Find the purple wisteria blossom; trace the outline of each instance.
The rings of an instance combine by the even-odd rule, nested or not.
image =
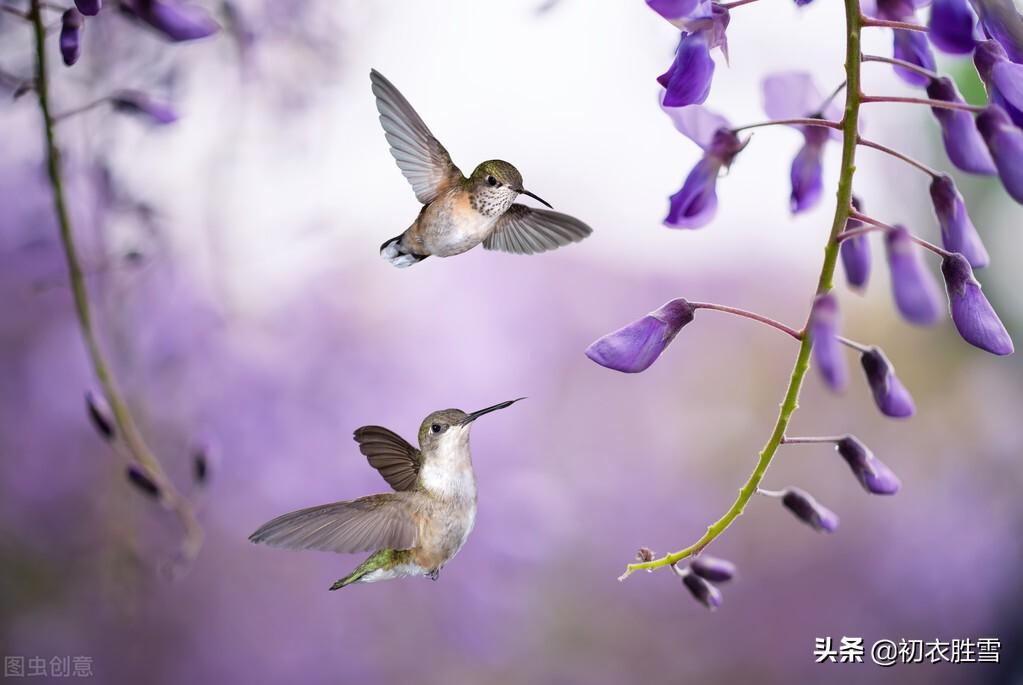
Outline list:
[[[732,562],[722,559],[705,555],[700,555],[691,562],[689,568],[695,574],[711,582],[726,582],[732,580],[736,572],[736,567]]]
[[[717,207],[716,182],[721,169],[729,166],[748,141],[741,141],[725,118],[700,106],[682,108],[663,107],[672,119],[677,129],[692,140],[704,150],[704,156],[690,172],[680,190],[669,198],[669,210],[664,222],[669,228],[699,228],[710,222],[715,214]]]
[[[184,3],[177,0],[123,0],[119,6],[124,13],[145,23],[170,40],[176,42],[180,42],[201,39],[212,35],[220,30],[220,26],[205,9],[197,5]]]
[[[941,296],[940,291],[934,279],[927,269],[908,231],[903,226],[895,226],[893,230],[887,232],[885,238],[886,251],[891,276],[892,290],[895,302],[899,311],[906,320],[919,325],[929,325],[934,323],[940,318],[941,308]]]
[[[839,315],[837,299],[831,292],[816,296],[809,319],[809,333],[811,337],[814,362],[827,386],[834,391],[842,391],[847,385],[847,369],[842,345],[837,338]]]
[[[990,258],[967,212],[964,200],[951,177],[947,175],[941,175],[933,179],[930,188],[930,193],[935,213],[941,229],[942,243],[946,250],[962,254],[973,268],[981,268],[988,265]]]
[[[943,52],[954,54],[967,54],[972,52],[976,43],[975,36],[975,18],[967,0],[933,0],[930,11],[928,36],[932,44]]]
[[[911,416],[915,410],[913,399],[908,391],[895,374],[894,368],[881,349],[875,346],[868,349],[861,354],[861,364],[864,370],[866,378],[878,408],[884,415],[894,418],[905,418]]]
[[[75,6],[80,13],[87,16],[93,16],[97,15],[102,7],[102,0],[75,0]]]
[[[885,464],[876,458],[873,454],[862,442],[852,435],[845,435],[835,443],[837,451],[850,467],[859,482],[868,493],[882,495],[891,495],[897,492],[901,486],[900,480]]]
[[[656,80],[665,88],[663,100],[666,107],[680,107],[704,103],[709,93],[715,66],[710,54],[711,49],[720,47],[727,61],[727,44],[726,31],[730,18],[728,10],[719,4],[705,0],[696,3],[684,2],[661,2],[647,3],[656,11],[682,30],[679,43],[672,66]]]
[[[682,583],[696,600],[712,611],[716,610],[721,606],[722,600],[721,592],[711,583],[694,573],[687,571],[681,571]]]
[[[831,533],[838,529],[839,519],[836,514],[816,501],[810,494],[796,487],[788,487],[782,494],[782,504],[798,518],[818,532]]]
[[[968,261],[961,254],[951,254],[943,259],[941,270],[945,281],[951,316],[956,327],[963,339],[977,347],[997,355],[1013,354],[1014,348],[1011,338],[982,291],[981,285],[976,279]]]
[[[1003,109],[1018,128],[1023,126],[1023,66],[1010,60],[1003,46],[996,40],[987,40],[978,44],[974,54],[974,63],[988,93],[990,103]]]
[[[177,113],[170,105],[154,100],[149,96],[141,91],[129,90],[122,90],[115,93],[108,98],[116,111],[142,117],[152,123],[163,125],[173,123],[179,118]]]
[[[116,432],[111,410],[105,398],[101,395],[90,391],[85,394],[87,414],[91,423],[98,434],[106,441],[110,442],[115,438]]]
[[[977,117],[977,125],[990,151],[1002,183],[1009,194],[1018,202],[1023,203],[1023,131],[1016,127],[1002,108],[995,105],[991,105]]]
[[[866,286],[869,278],[871,263],[871,255],[868,234],[861,234],[843,240],[840,246],[840,255],[848,285],[855,290],[862,291]],[[862,227],[864,223],[851,217],[846,222],[845,230],[849,231]],[[852,199],[852,203],[857,212],[862,211],[862,203],[855,195]]]
[[[976,127],[973,115],[966,111],[935,107],[931,109],[941,128],[943,144],[950,161],[958,168],[969,173],[985,175],[994,175],[996,171],[994,163],[982,137]],[[959,93],[951,79],[943,76],[937,79],[932,79],[927,87],[927,94],[931,99],[963,104],[965,102]]]
[[[84,24],[84,18],[81,12],[73,7],[64,12],[62,16],[59,43],[60,50],[64,64],[70,66],[77,62],[81,53],[81,37]]]
[[[142,468],[134,464],[130,464],[126,469],[126,475],[129,482],[138,490],[143,494],[154,499],[159,498],[161,493],[160,489],[156,483],[152,480]]]
[[[1012,62],[1023,63],[1023,19],[1012,0],[971,0],[973,7],[977,11],[986,34],[998,41],[1002,45]]]
[[[605,367],[627,373],[637,373],[649,368],[683,327],[694,319],[694,309],[686,300],[679,298],[668,302],[661,307],[640,319],[597,340],[588,347],[585,353],[593,361]]]
[[[930,49],[927,36],[920,32],[896,29],[893,32],[893,51],[894,57],[932,71],[936,70],[936,65],[933,54]],[[894,69],[896,73],[902,80],[911,85],[921,87],[926,86],[929,81],[928,77],[917,72],[900,66],[895,66]]]
[[[841,112],[832,99],[826,100],[814,82],[812,76],[806,72],[795,71],[774,74],[765,78],[762,85],[764,109],[771,119],[818,118],[835,121],[841,118]],[[790,169],[790,208],[793,213],[798,213],[816,206],[822,194],[822,158],[825,145],[834,134],[829,128],[810,126],[798,126],[804,137],[804,143],[794,159]]]

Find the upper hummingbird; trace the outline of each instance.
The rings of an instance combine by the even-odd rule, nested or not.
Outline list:
[[[519,400],[511,400],[471,413],[450,409],[433,412],[420,424],[418,450],[391,430],[378,426],[363,426],[353,433],[360,450],[395,491],[303,509],[280,516],[263,525],[248,538],[253,542],[293,549],[312,549],[346,553],[373,551],[372,555],[353,571],[333,584],[329,590],[336,590],[356,582],[366,583],[408,576],[426,576],[436,580],[441,569],[463,546],[474,525],[477,508],[477,491],[469,444],[471,422],[487,413],[507,407]]]
[[[550,207],[549,203],[523,188],[522,176],[514,166],[502,160],[491,160],[480,163],[467,179],[452,161],[450,155],[395,86],[376,70],[371,70],[372,89],[390,150],[403,174],[410,183],[417,198],[424,206],[411,226],[398,236],[381,245],[380,255],[394,266],[404,268],[433,255],[445,257],[461,254],[482,242],[484,248],[519,254],[532,254],[549,250],[583,239],[593,231],[590,227],[572,216],[548,210],[531,208],[514,202],[519,194],[527,195]]]

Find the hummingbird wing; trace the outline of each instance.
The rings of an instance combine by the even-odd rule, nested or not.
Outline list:
[[[549,210],[532,208],[515,203],[496,222],[493,230],[483,242],[484,248],[518,254],[532,254],[555,249],[573,242],[577,242],[588,236],[593,230],[581,221],[569,215]]]
[[[412,504],[404,494],[389,493],[307,508],[282,515],[263,525],[249,537],[249,541],[290,549],[310,549],[346,553],[392,549],[410,549],[418,543],[418,528],[414,518]]]
[[[370,73],[372,88],[380,118],[391,153],[400,169],[411,185],[418,200],[424,204],[428,204],[450,187],[463,178],[462,173],[453,163],[448,152],[434,136],[421,118],[405,98],[391,82],[374,69]]]
[[[379,471],[386,481],[397,491],[412,490],[418,481],[421,459],[421,452],[394,432],[380,426],[364,426],[354,431],[354,438],[359,444],[359,449],[367,458],[370,465]]]

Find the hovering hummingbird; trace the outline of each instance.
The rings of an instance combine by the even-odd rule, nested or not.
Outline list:
[[[464,545],[474,525],[477,508],[477,491],[469,444],[471,423],[484,414],[508,407],[522,397],[467,414],[457,408],[432,412],[420,425],[418,450],[391,430],[378,426],[363,426],[353,433],[360,450],[395,491],[303,509],[280,516],[263,525],[248,538],[253,542],[291,549],[309,549],[348,553],[372,551],[372,555],[353,571],[333,584],[329,590],[336,590],[356,582],[368,583],[408,576],[424,576],[437,580],[441,569]]]
[[[395,266],[403,269],[432,255],[444,257],[460,254],[482,243],[485,249],[521,254],[539,253],[581,240],[592,232],[591,228],[574,217],[558,212],[532,208],[514,202],[519,194],[527,195],[551,208],[549,203],[523,188],[522,174],[512,165],[499,159],[480,163],[467,179],[453,163],[449,154],[394,85],[376,70],[371,70],[372,89],[390,150],[403,174],[410,183],[417,198],[424,206],[411,226],[398,236],[381,245],[380,255]]]

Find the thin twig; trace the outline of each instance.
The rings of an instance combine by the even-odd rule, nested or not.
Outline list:
[[[933,178],[941,177],[941,173],[919,161],[892,148],[857,136],[857,144],[883,152],[912,166],[928,174]]]
[[[865,16],[861,18],[861,26],[865,27],[888,28],[927,33],[928,29],[926,26],[910,22],[898,21],[882,19],[878,19]]]
[[[824,127],[842,131],[842,123],[823,119],[809,118],[797,118],[773,120],[765,121],[733,128],[732,132],[738,132],[750,129],[769,126],[785,125],[786,126],[801,126]]]
[[[967,103],[932,99],[928,98],[905,97],[899,96],[872,96],[862,95],[862,103],[894,103],[923,105],[936,108],[947,109],[977,113],[984,111],[987,106],[973,105]]]
[[[771,318],[750,311],[728,306],[711,303],[695,302],[688,302],[695,309],[707,309],[731,314],[759,322],[783,332],[797,340],[801,340],[803,336],[801,332],[796,330],[789,326]]]
[[[873,62],[890,64],[919,74],[928,78],[936,80],[942,76],[934,71],[908,61],[896,58],[877,55],[864,54],[861,59],[864,62]]]

